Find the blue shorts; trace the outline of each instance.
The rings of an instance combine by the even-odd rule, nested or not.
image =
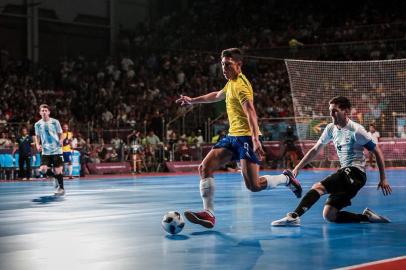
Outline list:
[[[64,163],[71,163],[72,161],[72,152],[63,152],[63,157]]]
[[[232,160],[239,160],[244,159],[248,160],[253,163],[260,164],[260,162],[253,150],[253,145],[251,136],[231,136],[227,135],[214,145],[213,149],[220,148],[225,148],[229,150],[233,153]],[[262,138],[260,137],[261,145],[262,143]]]

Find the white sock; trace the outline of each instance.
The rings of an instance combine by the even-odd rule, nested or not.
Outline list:
[[[210,213],[214,215],[214,204],[213,200],[214,198],[215,184],[214,179],[213,177],[209,177],[200,180],[200,191],[201,197],[203,201],[203,205],[204,209],[209,211]]]
[[[68,172],[69,176],[72,176],[73,166],[74,165],[68,165]]]
[[[272,189],[279,185],[287,185],[289,181],[289,179],[286,175],[282,174],[280,175],[267,175],[261,176],[265,178],[266,178],[267,182],[267,189]]]

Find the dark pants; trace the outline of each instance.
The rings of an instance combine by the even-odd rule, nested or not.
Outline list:
[[[21,156],[20,154],[19,159],[19,172],[20,178],[30,178],[31,176],[31,171],[30,156]],[[25,169],[24,167],[24,162],[26,165]]]

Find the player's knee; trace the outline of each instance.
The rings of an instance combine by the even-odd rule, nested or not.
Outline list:
[[[204,168],[203,164],[200,164],[198,167],[198,171],[201,176],[202,176]]]
[[[257,184],[246,184],[247,189],[251,191],[252,192],[258,192],[262,190],[261,186]]]
[[[316,183],[312,185],[312,189],[318,189],[320,187],[320,183]]]
[[[326,193],[326,191],[323,185],[320,182],[318,183],[313,184],[312,189],[316,190],[320,195],[322,195]]]
[[[209,167],[204,163],[201,163],[198,168],[199,174],[201,177],[202,178],[206,178],[210,176],[211,175],[211,171]]]
[[[330,222],[335,222],[336,220],[336,216],[332,215],[327,215],[323,214],[323,217],[325,221]]]
[[[250,190],[252,192],[259,192],[263,189],[259,186],[255,185],[256,186],[252,186]]]
[[[323,213],[323,217],[325,221],[330,222],[335,222],[337,218],[337,216],[336,212],[327,210],[324,210]]]
[[[57,174],[63,174],[63,167],[59,167],[54,169],[56,175]]]
[[[58,173],[54,175],[56,176],[55,177],[58,181],[58,182],[62,180],[63,180],[63,174],[62,173]]]

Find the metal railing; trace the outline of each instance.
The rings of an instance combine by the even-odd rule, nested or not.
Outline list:
[[[165,126],[165,122],[163,120],[164,133],[162,137],[164,141],[165,139],[166,141],[166,136],[167,132],[172,124],[176,123],[180,118],[181,120],[181,127],[180,129],[182,134],[186,132],[185,123],[185,119],[186,115],[193,111],[193,110],[198,107],[196,106],[191,105],[190,107],[185,109],[183,112],[167,122]]]

